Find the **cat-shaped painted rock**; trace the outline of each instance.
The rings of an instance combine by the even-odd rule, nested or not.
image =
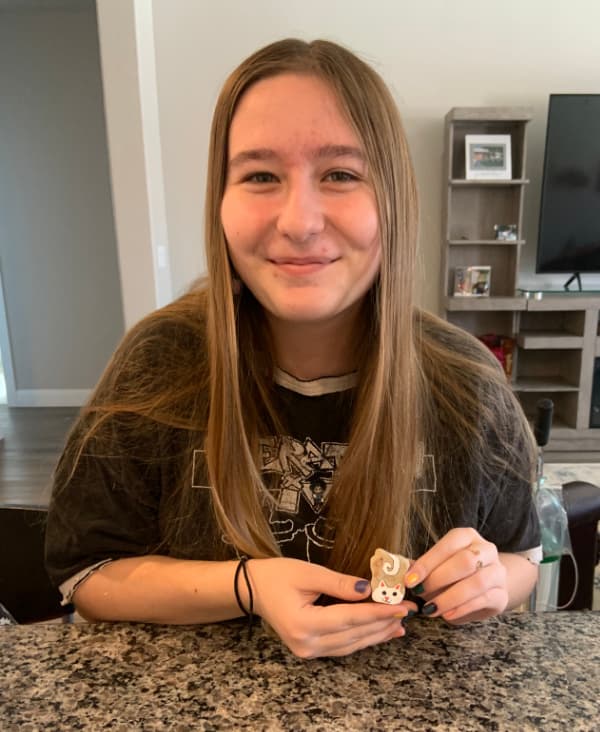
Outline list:
[[[395,605],[401,602],[405,593],[404,578],[410,564],[410,560],[401,555],[393,554],[379,547],[369,561],[372,574],[371,584],[372,592],[372,599],[376,602]]]

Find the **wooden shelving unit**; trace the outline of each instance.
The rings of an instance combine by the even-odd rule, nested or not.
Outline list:
[[[525,174],[526,128],[532,111],[520,107],[454,108],[445,117],[444,177],[447,182],[443,205],[442,290],[442,306],[447,319],[477,336],[492,333],[516,339],[511,383],[526,413],[533,419],[540,398],[551,398],[554,404],[554,419],[550,442],[544,451],[558,459],[584,458],[594,452],[600,452],[600,429],[589,429],[590,420],[594,359],[600,357],[600,294],[543,293],[540,299],[527,297],[517,289],[521,247],[525,244],[522,234],[523,199],[528,181]],[[511,138],[512,170],[515,177],[509,181],[465,179],[465,138],[466,134],[509,134]],[[486,297],[453,296],[455,267],[471,265],[491,265],[490,296]],[[518,240],[507,242],[494,240],[494,224],[517,224]]]
[[[525,308],[525,299],[516,295],[521,246],[525,243],[521,235],[524,190],[529,181],[525,176],[526,126],[532,115],[529,109],[517,107],[513,108],[494,107],[490,108],[453,108],[445,117],[445,138],[444,175],[447,183],[443,215],[444,241],[442,263],[442,286],[445,297],[444,305],[448,319],[462,326],[465,319],[464,313],[479,310],[490,313],[516,311]],[[509,180],[466,180],[465,137],[470,134],[510,135],[513,178]],[[455,267],[472,265],[491,266],[490,296],[483,298],[453,297]],[[519,237],[517,241],[500,241],[495,239],[494,224],[516,224]],[[497,322],[506,327],[506,316],[501,316]],[[511,321],[511,336],[516,324]],[[491,325],[494,320],[488,317]]]

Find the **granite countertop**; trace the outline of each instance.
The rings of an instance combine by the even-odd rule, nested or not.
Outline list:
[[[249,641],[246,626],[239,623],[195,627],[124,624],[54,624],[0,627],[0,728],[4,732],[42,730],[282,730],[481,730],[598,730],[600,715],[600,612],[565,613],[513,614],[465,627],[448,627],[443,621],[417,617],[410,621],[408,637],[340,659],[299,660],[258,627]]]
[[[546,463],[544,466],[544,474],[549,485],[561,485],[573,481],[583,481],[600,486],[600,463]]]

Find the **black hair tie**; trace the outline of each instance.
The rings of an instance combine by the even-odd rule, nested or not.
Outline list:
[[[239,560],[234,577],[234,591],[237,603],[240,609],[248,619],[248,640],[252,639],[252,635],[254,616],[254,611],[253,613],[254,603],[253,593],[246,566],[249,559],[247,555],[242,555]],[[238,585],[241,572],[243,575],[249,599],[249,609],[245,608],[242,602]]]

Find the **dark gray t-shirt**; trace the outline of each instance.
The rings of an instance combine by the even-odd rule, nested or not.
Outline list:
[[[183,558],[211,560],[236,556],[221,534],[214,518],[203,450],[186,448],[183,436],[154,424],[151,455],[118,457],[120,450],[108,451],[106,455],[85,454],[67,486],[55,486],[48,520],[46,545],[47,567],[52,580],[59,586],[105,560],[159,553]],[[266,487],[274,499],[268,509],[269,522],[284,556],[325,564],[331,544],[323,532],[331,483],[347,448],[356,378],[354,374],[305,382],[278,370],[275,375],[277,411],[286,434],[265,436],[260,443],[260,464]],[[471,526],[504,552],[522,552],[539,546],[539,531],[530,485],[510,474],[486,478],[472,466],[465,465],[461,491],[449,490],[445,478],[450,462],[461,459],[450,451],[442,456],[425,454],[425,474],[419,489],[428,491],[433,511],[439,506],[438,525],[442,532],[454,526]],[[190,473],[197,500],[191,534],[178,546],[164,544],[164,511],[180,476]],[[415,533],[418,554],[427,549],[434,542],[417,526]]]

